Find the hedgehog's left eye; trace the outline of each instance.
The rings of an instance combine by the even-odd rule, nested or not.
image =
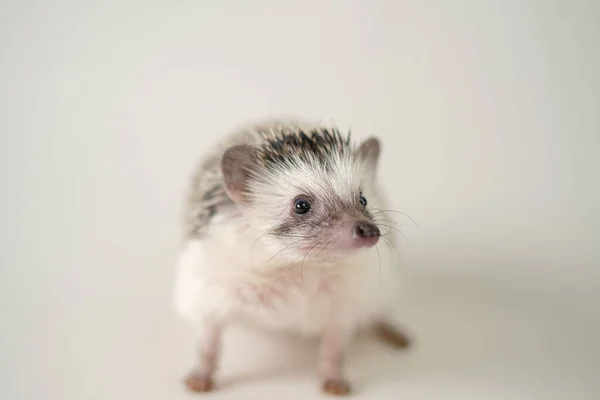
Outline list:
[[[367,200],[361,193],[359,200],[360,203],[363,208],[367,206]]]
[[[310,205],[307,200],[301,199],[299,199],[295,201],[294,206],[294,212],[297,214],[303,214],[307,213],[310,209]]]

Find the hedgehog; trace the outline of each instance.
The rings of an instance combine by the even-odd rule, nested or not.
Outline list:
[[[213,391],[223,332],[232,323],[246,321],[277,331],[299,334],[320,339],[318,370],[322,391],[335,396],[350,393],[351,386],[344,371],[344,360],[348,345],[360,330],[369,329],[402,349],[408,346],[409,338],[392,320],[398,305],[401,278],[394,224],[377,180],[381,146],[378,137],[371,136],[357,144],[334,126],[283,119],[247,124],[228,134],[203,156],[193,176],[184,214],[184,242],[178,259],[175,286],[175,303],[178,315],[193,326],[199,340],[199,362],[184,381],[189,389],[198,392]]]

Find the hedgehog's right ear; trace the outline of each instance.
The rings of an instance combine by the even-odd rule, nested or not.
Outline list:
[[[242,205],[249,204],[249,200],[247,187],[249,178],[252,172],[256,170],[258,157],[256,148],[248,145],[236,145],[227,149],[224,154],[221,161],[221,167],[224,178],[225,189],[230,198],[236,203]]]
[[[378,138],[373,136],[368,138],[363,142],[359,145],[357,152],[359,157],[369,165],[374,172],[377,168],[380,154],[380,143]]]

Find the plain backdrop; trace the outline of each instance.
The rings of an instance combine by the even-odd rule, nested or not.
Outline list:
[[[262,1],[3,1],[0,10],[0,235],[0,398],[8,400],[193,399],[180,382],[194,362],[194,334],[174,316],[172,301],[173,264],[180,244],[180,214],[184,191],[198,156],[220,135],[243,122],[269,116],[291,115],[334,122],[357,137],[375,134],[384,142],[380,177],[396,209],[406,212],[420,225],[418,230],[407,220],[402,229],[409,240],[401,245],[406,275],[403,323],[417,338],[413,350],[397,353],[367,339],[353,347],[348,360],[357,399],[600,399],[600,158],[600,4],[596,1],[511,0],[505,1]],[[234,331],[227,337],[217,399],[319,399],[313,342]]]

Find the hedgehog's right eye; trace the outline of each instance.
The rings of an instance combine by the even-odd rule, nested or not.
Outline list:
[[[299,199],[295,201],[294,206],[294,212],[297,214],[303,214],[307,213],[310,209],[310,204],[305,200],[303,199]]]

